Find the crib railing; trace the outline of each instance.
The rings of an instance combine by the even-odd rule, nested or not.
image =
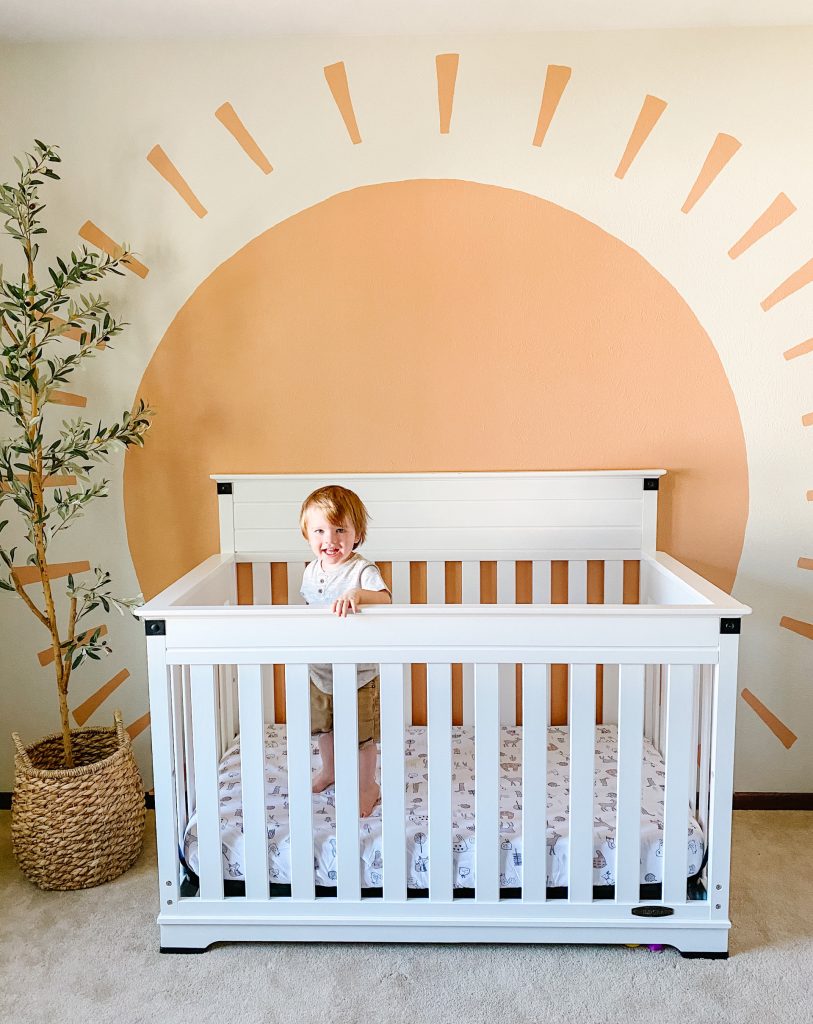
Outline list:
[[[552,558],[541,560],[510,559],[447,561],[381,561],[377,562],[396,605],[494,605],[602,604],[611,605],[653,603],[651,596],[640,588],[640,560],[597,557],[606,553],[595,551],[596,558]],[[299,589],[306,562],[255,561],[236,564],[236,601],[242,605],[303,605]],[[499,711],[502,724],[522,724],[522,666],[502,663],[499,668]],[[471,664],[453,665],[453,721],[457,724],[471,724],[474,719],[474,679]],[[426,724],[426,665],[412,665],[405,693],[405,712],[408,723]],[[284,671],[282,666],[264,666],[267,721],[286,721]],[[597,669],[597,720],[613,723],[617,701],[617,673],[613,665]],[[552,675],[551,716],[553,722],[567,723],[567,699],[565,665],[554,667]]]
[[[616,831],[616,882],[610,899],[593,897],[593,782],[595,738],[595,663],[575,660],[568,666],[570,749],[569,876],[566,896],[550,900],[546,891],[546,742],[550,713],[550,661],[523,662],[522,881],[520,901],[500,897],[499,738],[499,664],[494,662],[470,662],[474,679],[476,855],[474,897],[454,902],[479,908],[528,905],[534,921],[572,922],[588,911],[602,921],[629,921],[631,910],[641,902],[639,870],[643,739],[648,738],[663,752],[666,767],[662,887],[660,899],[646,903],[662,907],[672,923],[719,918],[726,903],[728,873],[725,756],[730,740],[725,722],[732,704],[731,682],[721,677],[720,662],[695,664],[688,650],[681,661],[657,664],[617,663],[619,744]],[[153,714],[154,742],[165,740],[172,791],[157,792],[157,812],[173,816],[174,847],[161,851],[164,910],[236,900],[224,897],[217,762],[238,732],[240,737],[246,894],[238,900],[272,906],[287,919],[294,907],[320,915],[331,906],[350,912],[364,904],[397,907],[411,919],[425,920],[424,901],[407,900],[404,741],[406,723],[404,693],[409,681],[409,662],[389,661],[381,664],[381,765],[383,836],[383,890],[380,897],[367,897],[360,884],[356,685],[354,663],[334,662],[337,856],[336,896],[331,899],[315,897],[307,664],[268,652],[286,666],[287,740],[292,877],[289,897],[270,897],[263,759],[264,723],[262,660],[244,650],[232,663],[215,663],[203,649],[187,662],[161,666],[155,652],[150,667],[155,709],[163,687],[167,720]],[[424,653],[428,669],[428,758],[429,762],[428,905],[453,902],[451,708],[451,662],[434,662]],[[191,811],[198,819],[199,892],[193,897],[180,897],[183,869],[176,851]],[[687,818],[691,808],[704,828],[709,855],[700,887],[687,891]],[[165,647],[165,637],[154,637],[149,644]]]

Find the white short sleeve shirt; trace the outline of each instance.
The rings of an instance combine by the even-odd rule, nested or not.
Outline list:
[[[354,553],[334,569],[325,569],[318,558],[309,563],[304,572],[300,593],[309,606],[322,607],[329,606],[349,590],[356,588],[375,591],[389,591],[377,566],[358,553]],[[333,687],[332,666],[328,664],[320,665],[311,664],[309,668],[310,677],[316,686],[325,693],[332,693]],[[375,664],[358,664],[357,669],[357,686],[361,687],[373,680],[379,673],[379,666]]]

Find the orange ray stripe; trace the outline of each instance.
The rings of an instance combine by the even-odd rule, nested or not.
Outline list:
[[[77,482],[76,476],[46,476],[43,480],[43,487],[74,486]],[[28,476],[24,474],[15,474],[17,480],[24,482],[28,481]],[[10,489],[8,483],[2,482],[0,485],[0,490],[9,491]]]
[[[807,413],[802,418],[802,425],[807,426],[813,425],[813,413]]]
[[[123,669],[90,696],[73,711],[73,716],[78,725],[83,725],[98,708],[130,675],[128,669]]]
[[[436,68],[440,127],[440,134],[449,134],[455,87],[459,61],[459,53],[447,53],[436,55]]]
[[[797,567],[802,569],[813,570],[813,558],[800,557],[797,562]]]
[[[572,69],[566,66],[548,65],[536,129],[533,141],[534,146],[540,147],[544,140],[565,88],[571,76]]]
[[[147,156],[147,160],[154,168],[181,197],[199,218],[205,217],[208,212],[160,145],[155,145]]]
[[[793,203],[784,193],[780,193],[754,223],[728,252],[730,259],[736,259],[756,242],[778,226],[794,213],[797,209]]]
[[[623,179],[633,161],[667,106],[666,101],[647,94],[621,159],[615,173],[616,178]]]
[[[795,358],[813,351],[813,338],[808,340],[782,353],[786,361]]]
[[[780,627],[788,629],[808,639],[813,640],[813,623],[809,623],[804,621],[791,618],[792,617],[784,616],[780,619]]]
[[[116,259],[122,255],[124,249],[92,222],[87,220],[79,230],[78,234],[92,245],[107,253],[111,258]],[[124,266],[143,279],[149,272],[148,268],[133,256],[128,256],[123,262]]]
[[[716,138],[706,158],[699,174],[688,196],[681,209],[683,213],[688,213],[702,196],[740,147],[741,143],[735,137],[720,132]]]
[[[60,391],[52,391],[49,400],[55,404],[83,408],[87,406],[87,398],[81,395]]]
[[[741,695],[744,700],[788,750],[799,738],[780,720],[748,689],[743,689]]]
[[[150,725],[150,714],[147,712],[128,726],[126,727],[126,731],[130,737],[131,740],[133,740]]]
[[[55,563],[47,565],[47,575],[51,580],[67,576],[69,573],[73,574],[90,571],[90,563],[86,561],[72,561],[74,562]],[[41,583],[38,566],[22,566],[14,568],[13,572],[18,581],[24,586],[34,583]]]
[[[225,101],[215,112],[215,116],[231,134],[249,157],[266,175],[272,172],[273,167],[255,140],[236,113],[231,103]]]
[[[362,142],[349,90],[349,86],[344,62],[337,62],[324,68],[324,74],[334,99],[343,119],[350,138],[354,145]]]
[[[813,281],[813,258],[779,285],[760,305],[765,312],[778,303]]]
[[[52,647],[47,649],[39,652],[37,656],[41,666],[45,666],[54,662],[54,655]],[[94,632],[96,628],[92,628],[82,634],[77,638],[79,644],[84,644]],[[103,625],[100,627],[100,635],[103,636],[107,634],[107,627]]]
[[[813,501],[813,490],[810,490],[806,492],[806,499],[809,501]]]

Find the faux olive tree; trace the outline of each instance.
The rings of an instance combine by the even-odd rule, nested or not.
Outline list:
[[[39,217],[45,207],[39,192],[46,179],[59,180],[53,166],[61,163],[56,148],[35,140],[34,151],[15,161],[19,172],[15,184],[0,184],[0,213],[5,219],[4,230],[21,252],[21,272],[12,274],[0,267],[0,433],[5,434],[11,425],[12,436],[0,438],[0,532],[11,522],[1,514],[10,511],[25,537],[25,565],[36,567],[40,584],[27,590],[19,578],[18,547],[0,547],[0,588],[17,594],[50,635],[63,736],[65,767],[73,767],[68,695],[71,674],[87,659],[97,660],[110,650],[99,626],[83,631],[84,618],[99,609],[123,611],[138,601],[113,597],[109,572],[96,566],[83,582],[67,575],[67,606],[60,615],[55,603],[55,589],[48,572],[48,550],[57,535],[72,525],[93,500],[107,496],[107,479],[91,482],[89,474],[117,448],[142,444],[153,414],[143,401],[110,426],[81,419],[65,419],[56,412],[61,390],[87,360],[110,348],[110,342],[126,326],[110,314],[106,300],[81,290],[121,271],[131,253],[126,247],[112,257],[82,249],[41,268],[38,241],[47,232]]]

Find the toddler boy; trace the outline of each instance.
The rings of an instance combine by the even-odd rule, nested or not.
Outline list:
[[[368,513],[360,498],[353,492],[341,486],[332,485],[318,488],[305,499],[300,513],[300,528],[316,558],[306,567],[300,592],[308,605],[328,607],[340,617],[359,611],[363,605],[391,603],[391,596],[377,566],[356,552],[366,537]],[[357,664],[360,817],[368,817],[380,798],[380,790],[375,782],[376,740],[379,735],[379,691],[378,666],[374,664]],[[322,766],[313,783],[313,792],[320,792],[335,782],[333,722],[333,674],[331,664],[309,665],[310,685],[311,731],[317,733]]]

